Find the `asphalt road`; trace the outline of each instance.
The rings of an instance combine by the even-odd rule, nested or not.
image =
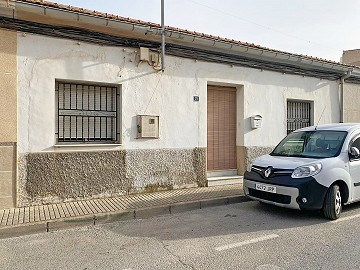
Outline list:
[[[133,220],[107,224],[5,239],[0,239],[0,269],[159,269],[293,269],[360,269],[360,203],[345,208],[341,220],[329,221],[323,218],[317,213],[283,209],[254,202],[244,202],[237,204],[208,208],[184,213],[141,220]]]

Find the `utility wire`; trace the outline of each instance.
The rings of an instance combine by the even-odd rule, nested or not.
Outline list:
[[[237,19],[241,20],[267,30],[279,33],[279,34],[303,41],[307,43],[330,49],[334,51],[339,52],[339,50],[322,44],[313,42],[309,40],[293,35],[267,26],[266,26],[247,19],[240,17],[225,11],[206,5],[192,0],[187,0],[187,1],[192,3],[206,8],[217,12],[227,16],[230,16]]]

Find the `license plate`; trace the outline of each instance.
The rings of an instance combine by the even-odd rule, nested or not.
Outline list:
[[[277,187],[273,186],[262,184],[255,183],[254,188],[257,190],[273,193],[276,193],[276,188]]]

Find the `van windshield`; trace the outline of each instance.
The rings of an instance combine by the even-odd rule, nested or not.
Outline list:
[[[290,134],[281,141],[272,152],[270,155],[275,156],[301,157],[308,158],[325,158],[337,156],[340,152],[344,141],[347,134],[348,133],[344,131],[340,131],[314,130],[315,131],[310,131],[294,132]]]

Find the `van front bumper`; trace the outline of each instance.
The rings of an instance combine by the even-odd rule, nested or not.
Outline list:
[[[261,177],[257,172],[247,172],[244,176],[243,186],[245,195],[251,199],[283,207],[295,209],[310,210],[317,210],[322,208],[325,196],[328,188],[320,184],[312,177],[301,178],[295,179],[290,176],[279,176],[267,178]],[[276,187],[276,193],[261,191],[255,189],[255,184],[263,184]]]

